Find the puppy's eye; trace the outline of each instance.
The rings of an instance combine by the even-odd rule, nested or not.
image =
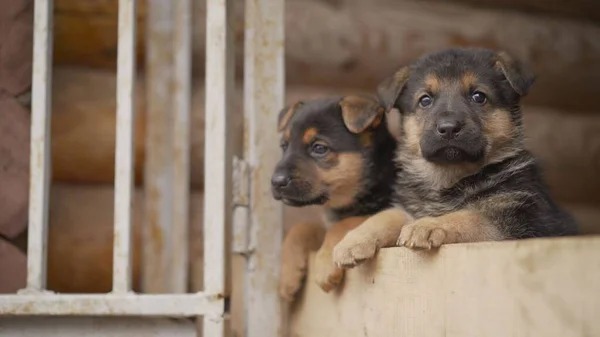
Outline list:
[[[421,108],[425,108],[431,105],[433,101],[431,97],[428,95],[423,95],[419,100],[419,105]]]
[[[318,143],[316,143],[312,145],[311,151],[313,155],[318,156],[320,157],[325,155],[329,152],[329,148],[325,145]]]
[[[484,93],[477,91],[475,91],[471,96],[471,98],[473,101],[474,102],[481,105],[486,103],[487,99],[486,95]]]
[[[286,142],[281,142],[280,144],[280,148],[283,150],[281,151],[285,151],[287,149],[288,145],[288,143]]]

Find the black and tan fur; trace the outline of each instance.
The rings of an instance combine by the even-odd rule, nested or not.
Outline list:
[[[413,248],[433,248],[448,243],[485,241],[571,235],[578,233],[573,219],[553,201],[545,184],[537,161],[524,147],[520,99],[527,94],[534,81],[534,75],[526,66],[506,53],[482,49],[464,48],[447,50],[424,56],[409,66],[399,70],[379,86],[378,93],[389,114],[400,114],[389,123],[390,131],[399,141],[396,158],[399,173],[395,185],[395,208],[375,215],[361,226],[375,226],[371,223],[394,227],[386,230],[394,235],[401,231],[396,244]],[[344,243],[333,252],[337,265],[350,266],[358,263],[348,251],[352,246]]]
[[[324,217],[329,228],[317,256],[316,277],[318,284],[328,292],[341,281],[344,272],[333,264],[331,254],[333,247],[351,229],[359,225],[365,218],[390,206],[396,172],[393,163],[396,143],[387,130],[384,119],[384,109],[375,98],[364,96],[346,96],[302,101],[285,108],[279,113],[278,126],[281,136],[282,157],[276,166],[272,178],[272,191],[274,198],[290,206],[323,205]],[[290,230],[284,242],[280,291],[283,297],[290,299],[298,289],[304,276],[309,249],[305,246],[312,246],[323,236],[313,233],[319,228],[305,224],[299,224]]]

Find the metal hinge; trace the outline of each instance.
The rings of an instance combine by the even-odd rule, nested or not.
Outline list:
[[[232,181],[233,193],[232,203],[233,208],[232,223],[232,249],[233,253],[244,255],[250,254],[249,243],[249,227],[250,221],[249,217],[250,179],[250,168],[247,162],[239,158],[234,156],[233,161],[233,177]]]

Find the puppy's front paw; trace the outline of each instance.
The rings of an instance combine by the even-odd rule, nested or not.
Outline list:
[[[342,282],[344,275],[344,269],[339,268],[333,263],[333,259],[330,251],[322,249],[317,252],[315,259],[314,272],[314,279],[316,283],[320,286],[323,291],[328,292],[335,288]]]
[[[403,227],[400,235],[397,241],[397,245],[417,249],[428,249],[437,248],[444,244],[447,236],[447,232],[443,227],[440,221],[432,217],[425,217]]]
[[[279,293],[282,298],[289,302],[293,301],[295,295],[301,287],[307,272],[306,263],[300,259],[282,259],[279,282]]]
[[[333,254],[333,260],[336,266],[343,268],[351,268],[361,263],[366,260],[371,259],[375,256],[379,248],[376,240],[368,236],[361,235],[357,232],[351,231],[334,247]]]

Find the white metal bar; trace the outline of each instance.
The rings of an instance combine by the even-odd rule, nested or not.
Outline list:
[[[173,284],[173,292],[186,292],[188,277],[188,255],[189,210],[190,174],[190,119],[191,85],[191,0],[179,0],[174,3],[175,8],[174,53],[174,90],[173,95],[174,103],[173,140],[174,144],[173,163],[173,220],[172,224],[173,256],[172,264],[174,268],[172,272]]]
[[[232,227],[232,252],[244,255],[249,253],[248,248],[248,233],[249,231],[248,227],[249,213],[248,209],[249,203],[249,168],[246,161],[242,160],[237,157],[233,157],[233,176],[232,187],[233,193],[232,200],[233,204]]]
[[[282,239],[282,206],[272,198],[269,184],[270,176],[278,158],[278,137],[275,125],[278,112],[284,105],[284,0],[250,0],[246,2],[245,57],[244,73],[245,122],[247,130],[246,158],[252,171],[250,185],[250,219],[251,225],[248,262],[246,294],[246,316],[247,337],[266,337],[282,335],[282,309],[277,290],[278,270]]]
[[[173,180],[172,171],[173,165],[172,120],[173,109],[172,98],[173,52],[173,35],[174,19],[173,2],[169,0],[148,0],[147,29],[146,90],[147,114],[145,171],[145,218],[143,232],[142,278],[142,291],[149,293],[167,293],[173,291],[171,276],[173,272],[172,263],[172,187]]]
[[[52,60],[53,28],[53,0],[36,0],[34,7],[34,37],[32,94],[30,168],[29,214],[28,237],[27,287],[31,290],[44,290],[46,281],[47,225],[49,186],[49,181],[51,165],[50,144],[50,125]]]
[[[134,132],[135,111],[134,107],[135,63],[136,29],[136,14],[137,0],[119,0],[119,26],[117,78],[117,123],[116,127],[117,133],[115,157],[115,186],[114,209],[114,238],[113,261],[113,292],[118,293],[123,293],[131,290],[131,262],[132,258],[131,241],[131,231],[133,200]]]
[[[2,336],[19,337],[142,337],[198,337],[194,323],[190,320],[182,319],[175,320],[163,317],[155,318],[145,317],[38,317],[0,317],[0,331]]]
[[[194,316],[214,313],[214,302],[220,302],[219,298],[205,293],[187,294],[175,294],[139,295],[131,294],[89,294],[63,295],[45,294],[23,295],[10,295],[0,296],[0,315],[50,316],[59,315],[88,316]]]
[[[225,295],[227,291],[226,273],[228,266],[227,242],[231,216],[231,197],[232,157],[231,146],[227,132],[229,128],[231,103],[234,83],[233,40],[233,0],[207,0],[206,65],[206,86],[205,174],[204,229],[204,247],[205,252],[204,267],[204,284],[206,292]],[[225,329],[221,314],[204,319],[204,336],[223,336]]]

